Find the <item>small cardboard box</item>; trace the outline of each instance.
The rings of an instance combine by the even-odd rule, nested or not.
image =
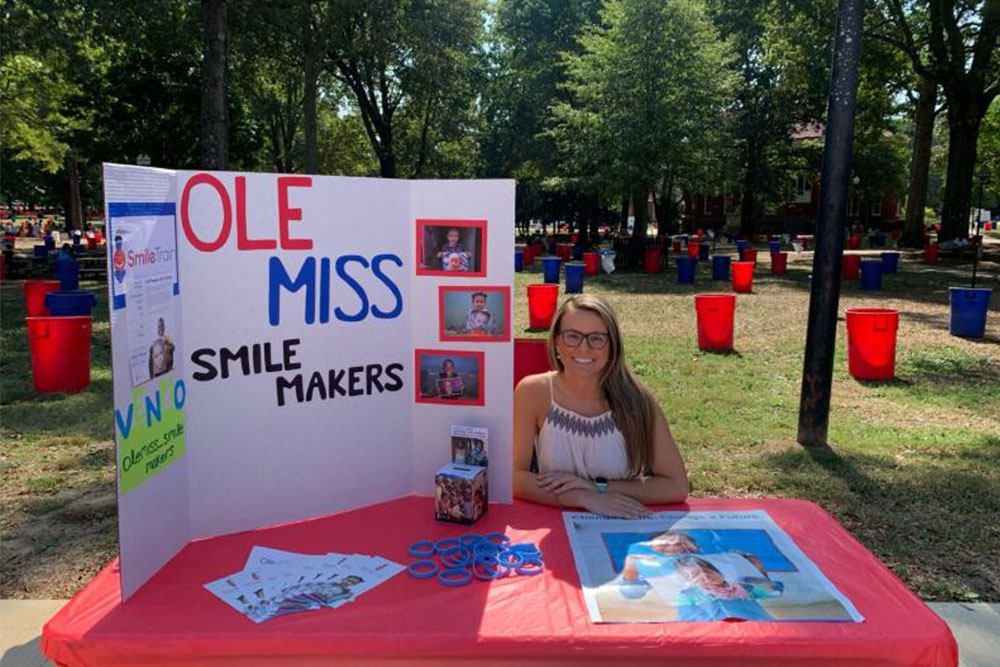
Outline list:
[[[435,518],[438,520],[469,525],[473,523],[486,513],[488,505],[487,467],[451,463],[441,468],[435,475]]]

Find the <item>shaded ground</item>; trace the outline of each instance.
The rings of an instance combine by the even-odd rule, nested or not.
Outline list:
[[[948,285],[966,284],[970,264],[946,261],[937,267],[924,267],[915,254],[904,257],[900,275],[886,277],[882,293],[866,293],[846,284],[840,308],[880,305],[901,311],[896,381],[862,384],[846,375],[844,324],[840,325],[830,434],[835,454],[810,454],[795,443],[811,252],[791,256],[788,276],[770,277],[767,253],[763,251],[754,294],[738,297],[735,355],[704,354],[697,350],[693,294],[728,290],[728,285],[709,282],[707,267],[700,267],[696,286],[676,286],[673,269],[659,276],[619,273],[588,280],[586,289],[609,297],[623,321],[630,364],[660,398],[689,466],[695,496],[779,496],[807,498],[825,507],[925,599],[1000,600],[1000,411],[1000,296],[994,296],[985,341],[966,341],[948,335]],[[100,301],[95,313],[92,385],[81,394],[38,397],[32,390],[20,281],[0,287],[0,532],[0,598],[64,598],[70,596],[117,552],[109,345],[105,287],[91,284]],[[515,335],[542,335],[524,331],[527,324],[526,284],[541,280],[536,269],[516,276]],[[1000,238],[993,238],[980,269],[981,285],[1000,288]]]

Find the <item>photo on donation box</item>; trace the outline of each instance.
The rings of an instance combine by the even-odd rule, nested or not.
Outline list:
[[[461,426],[452,426],[451,431],[451,461],[455,464],[488,467],[488,429],[484,428]]]
[[[500,287],[459,287],[439,286],[439,297],[440,339],[444,341],[465,340],[484,342],[510,340],[510,287]]]
[[[419,260],[417,268],[417,275],[432,275],[458,277],[486,277],[486,220],[416,220],[417,256]]]
[[[618,520],[587,514],[563,513],[592,622],[623,623],[679,621],[689,622],[734,619],[749,621],[863,621],[853,606],[765,512],[660,512],[639,520]]]
[[[483,365],[484,353],[477,352],[425,350],[417,349],[415,353],[416,393],[416,402],[467,405],[484,405],[483,388]]]

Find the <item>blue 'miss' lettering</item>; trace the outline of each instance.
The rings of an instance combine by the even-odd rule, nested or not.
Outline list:
[[[304,288],[305,310],[305,324],[316,323],[317,300],[320,324],[330,323],[331,314],[338,320],[344,322],[357,322],[365,320],[369,315],[379,319],[394,319],[403,312],[403,295],[397,284],[387,273],[383,266],[387,263],[394,264],[401,269],[404,265],[403,260],[395,254],[384,253],[376,255],[370,260],[360,254],[346,254],[336,258],[307,258],[293,278],[279,257],[270,257],[269,264],[268,318],[272,326],[280,326],[282,290],[295,294]],[[376,305],[370,297],[360,279],[362,270],[368,270],[377,281],[383,285],[392,297],[391,307],[387,310]],[[349,302],[352,294],[359,303],[353,311],[343,307],[345,295]],[[331,308],[335,296],[342,305]],[[349,266],[353,264],[360,265],[361,269]],[[317,263],[319,282],[317,286]]]

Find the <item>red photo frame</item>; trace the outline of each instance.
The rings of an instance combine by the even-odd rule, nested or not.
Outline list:
[[[474,285],[450,286],[440,285],[439,290],[439,340],[444,341],[493,342],[509,342],[511,338],[511,286],[488,286]],[[446,295],[455,293],[468,295],[464,304],[467,308],[471,301],[471,295],[478,292],[486,293],[489,300],[489,295],[499,293],[503,299],[503,329],[501,333],[492,335],[472,334],[449,334],[446,319]]]
[[[436,276],[458,278],[485,277],[487,270],[487,220],[455,219],[416,219],[416,276]],[[470,229],[479,232],[472,235],[476,238],[469,271],[453,270],[445,270],[438,268],[427,268],[430,264],[424,262],[429,256],[425,244],[425,230],[430,227],[447,228],[457,228],[461,231]],[[478,260],[478,270],[475,269]]]
[[[485,406],[485,353],[480,351],[439,350],[435,349],[417,348],[414,352],[414,382],[415,390],[414,399],[416,403],[446,405]],[[476,390],[473,398],[443,398],[437,395],[439,377],[428,377],[428,387],[433,380],[433,391],[422,392],[422,356],[424,362],[430,362],[443,365],[443,358],[462,359],[472,358],[475,362],[475,371],[473,375]],[[461,378],[461,368],[456,368],[457,377],[461,380],[463,394],[467,393],[471,383]]]

